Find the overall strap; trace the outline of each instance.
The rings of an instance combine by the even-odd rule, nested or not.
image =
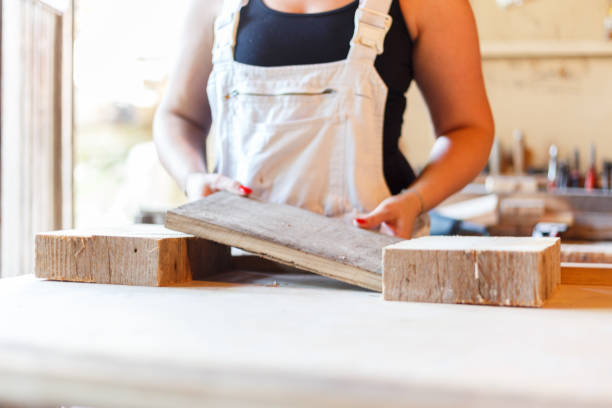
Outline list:
[[[392,0],[360,0],[360,5],[355,16],[355,31],[350,44],[349,60],[367,60],[373,63],[377,56],[383,53],[383,49],[384,41],[392,23],[392,19],[389,12],[391,6]]]
[[[221,13],[216,19],[214,25],[213,64],[225,62],[233,61],[234,57],[234,51],[240,16],[240,9],[247,4],[249,0],[224,0]]]

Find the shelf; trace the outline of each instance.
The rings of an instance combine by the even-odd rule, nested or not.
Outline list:
[[[540,41],[536,42],[485,42],[481,44],[482,60],[512,59],[569,58],[612,58],[612,41],[607,42],[603,41],[581,41],[577,42],[547,41]]]

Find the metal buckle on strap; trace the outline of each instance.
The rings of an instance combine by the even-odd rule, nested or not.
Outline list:
[[[392,18],[387,14],[363,7],[358,9],[355,15],[355,25],[356,29],[351,43],[358,44],[375,49],[378,54],[382,54],[384,49],[384,41],[392,23]]]

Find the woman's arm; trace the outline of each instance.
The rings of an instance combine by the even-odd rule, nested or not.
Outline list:
[[[379,207],[365,217],[356,220],[357,225],[364,228],[372,228],[384,223],[393,234],[402,237],[410,237],[414,220],[419,213],[432,209],[449,196],[460,190],[480,173],[487,162],[494,135],[494,123],[484,85],[478,37],[474,17],[468,0],[400,0],[407,25],[415,42],[413,57],[416,81],[428,105],[437,139],[431,152],[428,164],[410,188],[403,193],[384,201]]]
[[[211,114],[205,89],[212,67],[212,56],[214,19],[220,10],[221,0],[191,0],[178,52],[165,94],[155,116],[154,123],[154,140],[160,160],[170,174],[192,200],[221,189],[233,191],[239,194],[245,194],[249,191],[236,182],[219,175],[207,174],[206,157],[206,137],[211,127]]]

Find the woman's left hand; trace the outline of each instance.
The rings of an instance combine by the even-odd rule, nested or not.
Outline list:
[[[422,211],[422,204],[416,192],[407,191],[401,194],[391,197],[383,201],[378,207],[368,214],[354,219],[354,224],[359,227],[365,229],[373,229],[380,226],[383,233],[407,239],[411,238],[412,233],[415,220]]]

